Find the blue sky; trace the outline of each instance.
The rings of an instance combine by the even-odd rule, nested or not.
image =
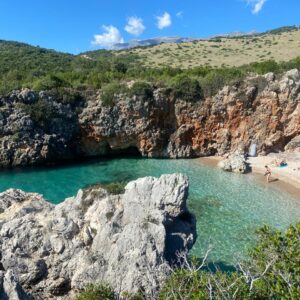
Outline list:
[[[66,52],[77,53],[104,47],[110,47],[113,42],[125,42],[132,39],[143,39],[161,36],[206,37],[218,34],[239,31],[247,32],[252,31],[262,31],[287,25],[300,25],[300,0],[167,0],[163,1],[155,0],[108,0],[104,1],[100,0],[0,0],[0,39],[21,41],[31,44]]]

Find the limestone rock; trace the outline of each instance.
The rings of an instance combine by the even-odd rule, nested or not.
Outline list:
[[[28,293],[39,299],[47,299],[58,296],[62,299],[68,299],[70,293],[82,288],[88,283],[106,282],[112,285],[117,292],[124,291],[134,293],[141,289],[148,295],[155,293],[164,280],[177,251],[190,249],[196,240],[195,218],[189,213],[186,204],[189,183],[184,175],[162,175],[160,178],[146,177],[129,183],[126,187],[124,195],[112,195],[97,186],[84,191],[79,191],[76,197],[70,198],[55,206],[46,202],[41,196],[16,190],[9,190],[0,194],[0,205],[2,209],[0,225],[0,242],[1,264],[5,272],[13,272],[17,283]]]
[[[3,300],[28,300],[33,299],[27,295],[20,285],[17,281],[12,271],[8,270],[7,272],[1,271],[0,272],[0,299]]]
[[[296,81],[299,80],[300,80],[300,73],[298,69],[293,69],[285,73],[285,76],[288,78],[290,78]]]
[[[264,75],[264,76],[268,82],[273,82],[275,79],[275,74],[272,72],[270,72]]]
[[[294,138],[285,146],[285,150],[288,152],[300,152],[300,135]]]
[[[237,173],[242,174],[244,174],[248,172],[249,171],[249,167],[245,159],[243,154],[239,153],[234,153],[234,154],[230,156],[226,159],[222,161],[219,162],[218,166],[224,170],[224,171]]]
[[[120,94],[114,106],[108,107],[102,104],[100,91],[80,91],[81,101],[69,104],[64,99],[65,95],[61,96],[49,91],[35,92],[27,89],[20,91],[13,91],[8,96],[0,98],[0,167],[35,165],[56,162],[69,159],[120,154],[138,155],[146,157],[186,158],[233,153],[243,141],[247,149],[255,140],[258,154],[283,151],[290,139],[300,134],[300,79],[298,69],[289,71],[280,78],[271,73],[261,76],[250,77],[224,87],[209,97],[193,103],[176,99],[166,89],[153,87],[153,97],[147,98]],[[45,124],[39,124],[26,108],[43,100],[56,112]]]

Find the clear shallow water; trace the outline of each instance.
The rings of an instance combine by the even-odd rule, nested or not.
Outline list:
[[[51,203],[59,203],[65,198],[76,194],[79,189],[88,185],[101,182],[106,183],[114,181],[126,181],[145,176],[158,176],[162,174],[180,172],[189,175],[190,185],[189,206],[197,218],[198,239],[192,251],[194,255],[203,256],[210,243],[214,247],[210,258],[217,262],[221,261],[230,264],[234,263],[238,258],[246,255],[248,247],[254,242],[254,231],[263,224],[268,224],[281,229],[285,228],[290,224],[300,220],[300,202],[283,192],[269,185],[260,182],[253,175],[238,175],[224,172],[216,168],[206,166],[197,160],[157,160],[135,159],[115,159],[113,160],[101,160],[80,164],[53,168],[17,170],[0,172],[0,192],[10,188],[19,188],[29,192],[37,192],[43,194]]]

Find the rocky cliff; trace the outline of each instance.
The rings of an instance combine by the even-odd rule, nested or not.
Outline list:
[[[16,92],[0,100],[0,165],[5,166],[26,165],[78,158],[125,153],[133,153],[147,157],[157,157],[184,158],[231,153],[241,147],[247,151],[251,143],[257,144],[257,153],[264,154],[274,151],[300,151],[300,75],[298,70],[292,70],[277,78],[271,72],[263,76],[254,76],[225,87],[214,96],[195,102],[187,102],[170,96],[164,88],[154,89],[153,97],[134,96],[130,97],[121,95],[114,106],[104,106],[99,93],[95,90],[87,95],[81,95],[82,101],[67,102],[48,92],[37,93],[27,90]],[[35,111],[41,111],[46,120],[40,115],[36,115]]]
[[[1,299],[28,299],[31,295],[35,299],[46,299],[58,297],[66,299],[89,283],[105,282],[110,284],[117,293],[125,292],[134,293],[140,291],[149,296],[154,295],[168,273],[168,267],[174,259],[176,251],[184,251],[191,248],[196,238],[195,220],[186,207],[188,188],[187,178],[182,175],[165,175],[158,179],[151,177],[142,178],[128,184],[125,189],[125,193],[121,195],[112,195],[100,187],[92,187],[87,190],[79,191],[76,197],[67,199],[57,206],[52,205],[44,200],[41,195],[25,193],[19,190],[9,190],[0,194],[0,291]]]

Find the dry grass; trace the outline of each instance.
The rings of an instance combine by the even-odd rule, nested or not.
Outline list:
[[[300,30],[286,32],[275,34],[266,34],[254,37],[234,38],[222,38],[217,41],[207,40],[177,44],[161,44],[156,46],[126,50],[127,53],[131,53],[140,56],[144,66],[153,67],[165,67],[163,66],[180,67],[185,69],[199,66],[203,66],[207,65],[215,67],[226,66],[239,66],[253,62],[259,62],[272,59],[279,62],[290,60],[300,55]],[[117,53],[124,53],[124,51],[120,51]]]

